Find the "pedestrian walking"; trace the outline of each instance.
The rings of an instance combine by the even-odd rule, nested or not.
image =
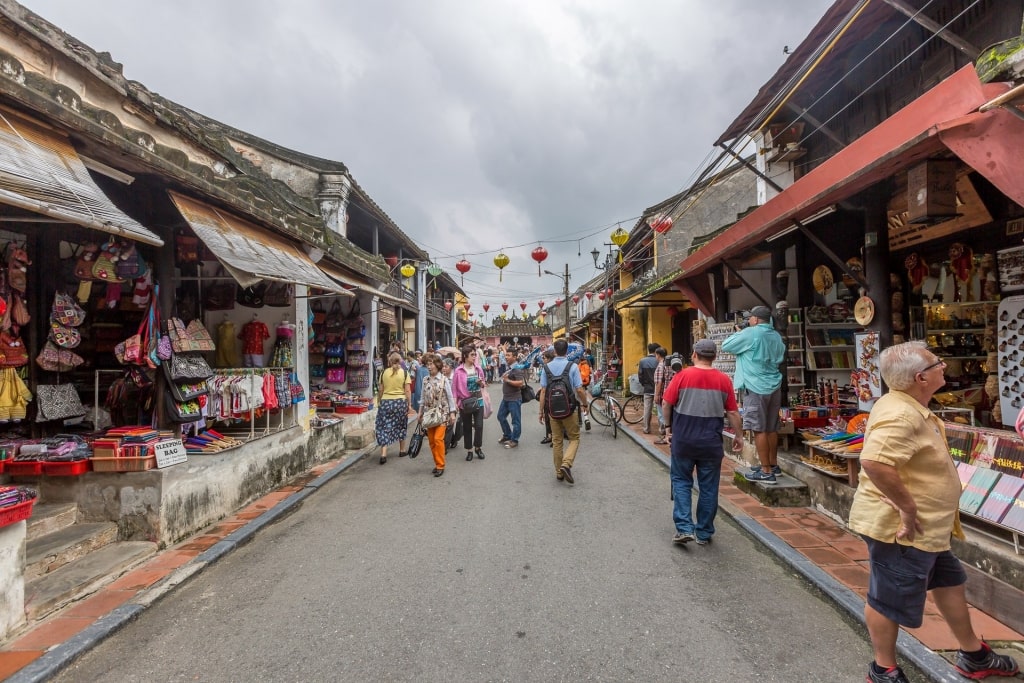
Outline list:
[[[577,405],[588,405],[587,395],[583,388],[578,366],[567,359],[568,343],[562,338],[553,343],[555,358],[542,366],[539,421],[543,423],[546,417],[550,419],[554,466],[557,479],[570,484],[575,483],[572,471],[580,440],[580,426],[576,414]]]
[[[653,410],[658,421],[658,428],[659,438],[655,440],[655,443],[661,445],[670,443],[665,437],[665,427],[666,419],[661,408],[664,391],[668,384],[665,378],[667,367],[666,360],[668,353],[664,347],[660,347],[654,351],[657,362],[654,374],[654,395]]]
[[[736,355],[736,367],[734,375],[734,384],[737,390],[743,390],[743,427],[754,432],[756,448],[760,464],[754,467],[745,476],[748,480],[774,484],[781,471],[778,465],[778,431],[781,426],[780,418],[782,373],[779,366],[785,359],[786,343],[772,325],[771,310],[765,306],[755,306],[751,311],[748,326],[722,341],[721,351]]]
[[[457,413],[455,422],[446,431],[446,454],[452,450],[456,449],[462,437],[462,422]],[[454,359],[446,356],[442,358],[444,364],[442,370],[442,374],[451,382],[456,363]],[[457,400],[456,402],[456,412],[459,409]]]
[[[651,343],[648,346],[648,354],[638,362],[638,379],[643,388],[643,410],[642,425],[644,434],[650,434],[651,422],[653,412],[655,389],[654,374],[658,364],[656,353],[661,344]]]
[[[460,411],[463,434],[463,444],[467,452],[466,461],[472,461],[475,453],[477,458],[484,459],[485,455],[482,450],[484,413],[484,393],[486,389],[486,377],[483,369],[477,362],[478,352],[471,344],[462,349],[462,363],[455,368],[452,377],[453,394]]]
[[[521,410],[522,406],[522,388],[525,384],[525,370],[513,367],[515,360],[513,353],[509,350],[505,355],[506,363],[509,368],[501,377],[502,381],[502,398],[497,415],[497,419],[502,431],[502,437],[499,442],[507,449],[512,449],[517,447],[521,436],[522,424]],[[511,418],[511,425],[507,422]]]
[[[945,362],[926,348],[925,342],[908,342],[883,349],[879,359],[880,372],[890,391],[877,401],[869,414],[860,460],[861,471],[850,514],[849,527],[864,537],[869,551],[870,577],[864,617],[875,654],[866,680],[889,683],[908,680],[896,662],[896,644],[899,628],[920,628],[928,592],[959,644],[954,666],[961,675],[971,678],[1017,675],[1018,665],[1012,658],[996,653],[975,634],[965,595],[966,572],[951,550],[951,536],[964,539],[959,519],[960,480],[945,437],[944,423],[927,408],[933,396],[945,383]]]
[[[443,373],[444,362],[437,354],[426,353],[421,360],[429,375],[423,380],[420,405],[418,415],[420,423],[426,430],[427,439],[434,461],[433,476],[438,477],[443,475],[445,468],[446,443],[445,439],[448,427],[454,425],[457,417],[457,409],[450,381]]]
[[[411,403],[411,375],[401,366],[402,360],[401,354],[393,352],[388,355],[388,367],[382,371],[379,382],[377,414],[375,420],[375,438],[381,449],[379,463],[383,466],[387,461],[387,449],[390,444],[399,442],[399,457],[406,456],[405,443],[407,435],[409,410]]]
[[[554,360],[556,356],[553,346],[544,350],[536,360],[537,366],[536,365],[535,381],[540,382],[543,375],[543,369],[544,365]],[[552,445],[552,435],[550,418],[545,415],[544,421],[545,431],[545,435],[540,444]],[[544,410],[539,411],[544,416]]]
[[[693,365],[678,372],[664,391],[661,409],[671,420],[671,451],[670,474],[673,497],[673,519],[676,529],[673,542],[681,545],[695,540],[699,546],[709,544],[715,532],[714,520],[717,514],[719,484],[723,457],[722,438],[723,416],[728,420],[734,434],[732,448],[736,452],[742,451],[743,431],[733,386],[729,377],[712,366],[717,354],[716,343],[704,338],[695,343],[692,355]],[[695,473],[699,489],[695,524],[692,512],[692,494]]]

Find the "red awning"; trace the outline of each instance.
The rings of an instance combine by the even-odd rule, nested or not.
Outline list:
[[[683,292],[683,286],[698,293],[710,289],[700,276],[711,267],[739,254],[790,226],[793,220],[803,220],[828,205],[845,199],[944,148],[939,135],[940,124],[957,121],[1008,88],[1006,84],[981,84],[972,65],[967,65],[859,138],[685,259],[680,265],[684,277],[675,284]]]
[[[953,121],[937,126],[940,140],[963,161],[982,175],[1007,196],[1019,205],[1024,206],[1024,153],[1024,121],[1001,107],[982,113],[972,113]]]

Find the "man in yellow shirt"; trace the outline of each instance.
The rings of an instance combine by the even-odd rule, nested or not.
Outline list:
[[[961,486],[956,467],[947,446],[943,424],[927,407],[934,393],[944,385],[944,361],[932,354],[922,342],[910,342],[886,348],[880,355],[880,372],[890,391],[876,402],[868,421],[860,462],[862,470],[850,514],[849,526],[866,540],[870,557],[870,580],[864,615],[876,658],[869,667],[868,682],[908,681],[896,662],[896,643],[899,627],[918,628],[921,624],[928,591],[960,645],[954,664],[959,673],[970,678],[1016,675],[1018,668],[1014,659],[996,653],[974,633],[965,596],[966,572],[951,551],[950,536],[964,537],[957,517]]]

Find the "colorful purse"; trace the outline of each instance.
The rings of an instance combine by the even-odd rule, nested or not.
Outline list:
[[[21,367],[27,364],[29,360],[27,351],[23,342],[20,337],[7,331],[0,332],[0,367]]]
[[[334,368],[327,370],[326,381],[329,383],[344,383],[346,376],[346,370],[343,366],[339,368]]]
[[[80,399],[74,385],[70,384],[61,384],[59,385],[37,385],[36,389],[37,405],[37,412],[36,421],[39,422],[77,417],[83,415],[87,412]]]
[[[192,343],[194,349],[203,352],[216,350],[216,346],[211,335],[206,329],[198,318],[191,320],[186,328],[186,332]]]
[[[83,323],[86,317],[86,313],[70,295],[61,291],[56,291],[52,308],[53,317],[63,325],[67,327],[78,327]]]
[[[59,348],[51,341],[47,341],[38,355],[36,359],[36,363],[41,369],[52,372],[67,372],[84,363],[84,359],[77,354],[69,350]]]
[[[50,325],[49,339],[59,346],[64,348],[71,349],[75,348],[81,343],[81,336],[78,330],[74,328],[62,325],[57,321],[51,318]]]

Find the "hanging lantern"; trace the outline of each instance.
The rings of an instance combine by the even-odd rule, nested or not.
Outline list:
[[[501,303],[501,307],[503,311],[507,311],[509,306],[510,305],[506,302]]]
[[[563,299],[559,298],[558,297],[555,301],[555,305],[556,307],[560,307],[564,301]]]
[[[528,304],[524,301],[522,301],[519,306],[520,306],[521,310],[525,313],[525,311],[528,306]]]
[[[572,302],[577,305],[580,299],[580,298],[578,294],[574,294],[571,298],[572,298]]]
[[[398,257],[394,255],[384,257],[385,262],[388,266],[392,270],[397,267],[399,261]]]
[[[522,318],[525,322],[528,318],[528,314],[524,311],[522,314]]]
[[[647,222],[654,232],[659,234],[663,234],[670,230],[673,224],[673,221],[671,217],[665,214],[656,214],[656,215],[648,217]]]
[[[451,301],[445,301],[444,303],[444,307],[447,312],[451,311],[453,307],[453,302]]]
[[[586,291],[585,293],[585,297],[586,297],[588,301],[592,299],[594,293],[591,291]]]
[[[412,264],[406,263],[401,267],[400,272],[405,278],[411,278],[416,272],[416,268]]]
[[[539,309],[543,309],[545,305],[545,301],[544,300],[540,300],[539,302],[538,300],[538,307]]]
[[[666,312],[670,317],[673,317],[677,315],[679,311],[677,307],[673,305],[674,306],[671,306],[667,307]]]
[[[604,292],[600,292],[599,294],[598,292],[598,298],[600,301],[604,301],[606,297]]]
[[[508,256],[503,252],[499,252],[493,259],[494,264],[499,270],[499,281],[502,281],[503,277],[503,268],[509,264],[510,260]]]
[[[485,302],[482,306],[482,308],[486,314],[488,312],[490,307],[489,303],[487,303]]]
[[[463,277],[460,278],[463,285],[464,285],[464,275],[471,270],[471,264],[467,260],[463,259],[454,264],[456,268]]]
[[[620,248],[618,260],[620,264],[622,260],[621,246],[629,239],[629,233],[621,228],[621,226],[611,233],[610,238],[615,245]]]
[[[443,273],[443,269],[435,262],[431,262],[426,269],[428,275],[432,278],[431,285],[436,289],[436,278]]]
[[[471,305],[468,301],[463,304],[463,306],[464,310],[468,313],[471,309]]]
[[[606,296],[606,297],[610,298],[612,296],[613,292],[612,288],[607,288],[605,292]]]
[[[541,246],[537,246],[531,253],[531,257],[537,262],[538,266],[538,276],[542,275],[541,274],[541,263],[548,257],[548,253],[546,249]]]

